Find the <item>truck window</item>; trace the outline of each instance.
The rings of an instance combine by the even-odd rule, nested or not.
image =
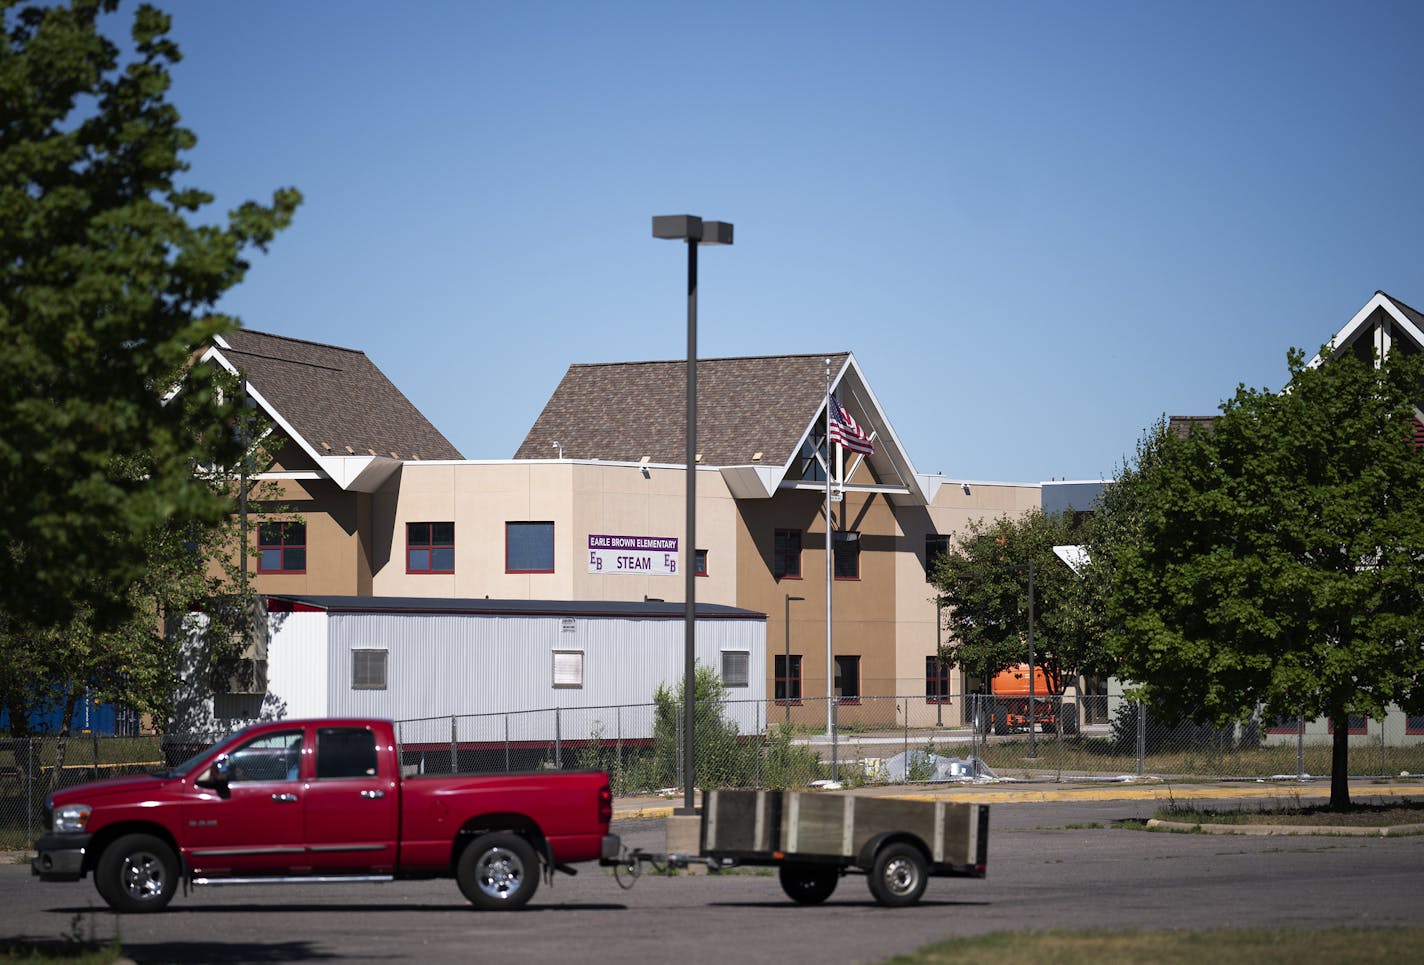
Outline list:
[[[377,776],[377,760],[374,734],[367,728],[317,728],[317,758],[316,775],[317,779]]]
[[[302,731],[284,731],[265,735],[243,744],[229,754],[231,768],[229,781],[233,783],[293,780],[297,779],[301,753]]]

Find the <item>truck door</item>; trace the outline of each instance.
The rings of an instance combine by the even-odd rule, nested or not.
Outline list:
[[[317,726],[314,769],[304,784],[304,821],[308,858],[316,874],[386,874],[395,871],[398,830],[397,778],[394,747],[379,753],[375,734],[369,726]]]
[[[281,875],[294,872],[306,863],[303,835],[302,789],[296,775],[305,736],[301,728],[264,733],[228,752],[229,777],[226,788],[184,806],[184,844],[195,876]]]

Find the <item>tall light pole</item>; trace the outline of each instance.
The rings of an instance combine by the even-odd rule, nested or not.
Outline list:
[[[696,467],[696,339],[697,313],[697,250],[700,245],[730,245],[733,241],[733,224],[725,222],[706,221],[690,214],[652,217],[652,233],[655,238],[685,241],[687,246],[687,355],[685,432],[686,498],[686,545],[682,558],[685,582],[684,701],[684,805],[675,813],[695,815],[695,739],[695,577],[696,533],[695,529]]]
[[[785,597],[785,662],[783,668],[783,698],[785,706],[785,715],[786,723],[790,724],[790,710],[791,700],[789,691],[790,687],[790,626],[789,622],[790,602],[795,601],[804,601],[805,598],[788,594]]]

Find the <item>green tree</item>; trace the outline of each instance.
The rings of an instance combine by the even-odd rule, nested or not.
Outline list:
[[[1034,583],[1034,631],[1035,665],[1042,668],[1055,692],[1061,692],[1065,681],[1080,673],[1106,672],[1107,659],[1102,641],[1101,606],[1089,593],[1095,585],[1084,581],[1053,553],[1053,546],[1078,544],[1084,524],[1075,513],[1048,514],[1036,509],[1015,518],[1001,517],[991,522],[974,519],[940,559],[932,576],[949,634],[942,648],[941,658],[976,673],[990,674],[1027,661],[1028,600],[1028,564],[1032,560]]]
[[[715,669],[699,662],[694,669],[695,718],[693,732],[695,762],[694,777],[700,787],[744,786],[748,781],[752,748],[742,745],[736,723],[726,717],[727,689]],[[654,726],[655,770],[670,785],[676,781],[681,751],[683,713],[685,694],[685,683],[680,678],[674,689],[660,684],[654,695],[655,715]]]
[[[277,191],[270,206],[248,202],[229,213],[225,227],[191,223],[212,195],[180,183],[194,139],[165,98],[179,50],[168,37],[169,18],[148,4],[136,8],[127,54],[101,30],[104,15],[115,13],[119,0],[76,0],[60,7],[0,0],[0,345],[0,613],[25,632],[60,632],[80,621],[96,636],[126,625],[144,609],[130,589],[143,581],[158,534],[215,526],[231,509],[225,493],[194,474],[199,465],[234,465],[242,447],[231,427],[239,399],[218,391],[207,366],[196,366],[183,377],[181,404],[166,403],[197,345],[235,324],[211,309],[248,268],[245,251],[263,248],[289,222],[300,196],[292,189]]]
[[[1331,805],[1348,807],[1348,713],[1379,715],[1393,701],[1416,713],[1424,702],[1424,459],[1414,445],[1417,405],[1424,382],[1424,358],[1393,353],[1377,367],[1346,353],[1317,367],[1307,367],[1299,349],[1288,353],[1290,380],[1284,392],[1239,388],[1212,425],[1180,439],[1159,430],[1139,448],[1138,459],[1116,486],[1121,529],[1099,541],[1111,564],[1110,643],[1125,677],[1139,683],[1152,708],[1219,724],[1241,719],[1259,706],[1269,718],[1327,716],[1337,721],[1332,748]]]

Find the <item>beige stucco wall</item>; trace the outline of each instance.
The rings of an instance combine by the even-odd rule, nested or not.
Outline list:
[[[691,555],[685,552],[685,480],[680,469],[552,460],[546,461],[407,463],[372,499],[375,556],[372,581],[374,595],[603,600],[684,599],[683,575],[590,573],[587,548],[589,534],[677,537],[682,560],[691,565]],[[730,604],[734,601],[736,564],[735,505],[717,472],[698,472],[698,545],[708,551],[708,577],[696,581],[699,601]],[[405,523],[454,521],[456,534],[455,574],[407,574],[405,564]],[[505,522],[552,522],[554,526],[555,572],[548,574],[506,574]]]
[[[895,650],[899,692],[909,695],[924,694],[924,657],[935,654],[936,640],[934,589],[926,580],[924,553],[925,536],[931,533],[953,536],[966,528],[971,519],[993,520],[1003,516],[1017,516],[1041,506],[1041,488],[1036,484],[990,483],[969,482],[967,495],[958,481],[942,484],[932,506],[902,511],[897,516],[902,528],[896,571]],[[950,675],[951,703],[942,709],[945,723],[959,723],[962,706],[962,676],[956,669]],[[933,724],[939,708],[922,700],[911,702],[911,724]]]

